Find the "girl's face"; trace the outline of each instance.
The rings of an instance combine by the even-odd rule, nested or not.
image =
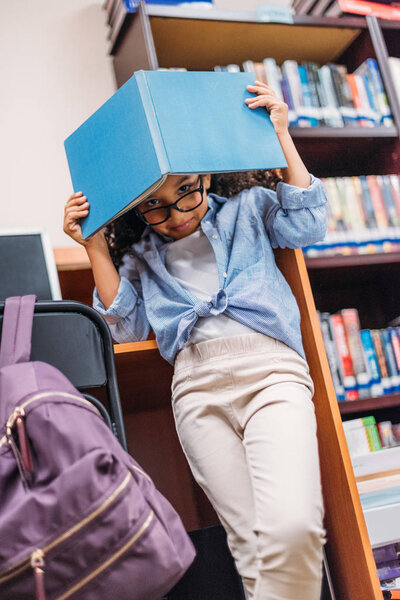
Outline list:
[[[195,205],[195,208],[187,212],[181,212],[173,208],[171,209],[169,218],[161,224],[152,224],[151,219],[159,220],[161,214],[161,221],[164,217],[163,212],[167,215],[166,211],[152,211],[145,216],[154,231],[163,235],[168,236],[175,240],[181,239],[193,233],[198,227],[208,208],[207,201],[207,190],[210,188],[211,175],[202,175],[201,179],[198,174],[191,174],[189,175],[169,175],[163,185],[159,188],[143,202],[138,207],[139,212],[143,213],[151,209],[161,209],[175,203],[182,197],[182,201],[178,205],[186,210]],[[201,180],[204,187],[202,196],[198,189],[201,184]]]

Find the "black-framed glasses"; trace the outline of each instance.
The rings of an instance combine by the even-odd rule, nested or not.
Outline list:
[[[171,210],[173,209],[184,213],[193,211],[201,205],[203,201],[203,196],[204,188],[201,174],[199,177],[200,183],[199,187],[181,195],[175,202],[166,206],[156,207],[141,211],[139,206],[134,210],[141,220],[150,225],[158,225],[163,223],[170,218]]]

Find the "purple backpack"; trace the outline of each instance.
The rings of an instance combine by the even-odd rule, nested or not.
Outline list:
[[[41,362],[29,362],[35,296],[7,298],[5,305],[0,362],[0,600],[64,600],[68,599],[97,600],[112,598],[119,600],[158,600],[174,586],[194,560],[195,551],[179,517],[165,498],[158,492],[150,478],[121,446],[94,406],[82,396],[63,374],[51,365]]]

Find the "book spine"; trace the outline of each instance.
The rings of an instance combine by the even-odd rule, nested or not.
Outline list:
[[[165,146],[159,126],[155,107],[153,101],[146,73],[142,70],[135,72],[135,77],[148,123],[149,128],[153,141],[154,147],[156,152],[161,173],[164,175],[168,174],[170,170],[169,162]]]
[[[373,205],[371,195],[366,176],[360,176],[360,181],[363,193],[362,198],[365,209],[367,216],[367,224],[369,229],[374,230],[377,228],[377,224]]]
[[[282,74],[288,83],[290,93],[297,116],[297,125],[300,127],[307,127],[311,126],[310,120],[304,113],[304,105],[300,77],[298,69],[298,63],[294,60],[285,60],[282,64]]]
[[[398,216],[399,222],[400,220],[400,183],[399,176],[397,175],[389,175],[388,178],[390,182],[390,185],[393,199],[396,206],[396,211]]]
[[[370,397],[371,393],[370,386],[370,377],[360,337],[360,326],[358,313],[357,309],[343,309],[341,313],[343,320],[350,353],[351,355],[354,372],[356,377],[358,393],[360,399]]]
[[[298,126],[298,120],[297,111],[296,111],[289,82],[285,74],[283,69],[281,69],[282,78],[281,83],[283,97],[285,102],[288,106],[288,122],[290,126]]]
[[[304,61],[301,66],[305,68],[311,99],[311,103],[313,107],[315,117],[318,125],[322,125],[323,123],[321,106],[315,79],[313,70],[310,63]]]
[[[385,355],[389,375],[391,382],[392,392],[396,392],[400,391],[400,374],[397,369],[396,359],[394,353],[390,333],[388,329],[381,329],[380,332],[384,355]]]
[[[365,428],[370,449],[371,452],[375,451],[383,449],[381,443],[379,436],[376,424],[375,416],[362,417],[363,424]]]
[[[348,73],[347,78],[348,84],[353,98],[353,102],[356,110],[357,115],[357,119],[360,126],[365,127],[371,125],[365,117],[363,110],[362,100],[359,92],[359,88],[357,84],[356,75]]]
[[[275,59],[267,57],[263,61],[264,65],[266,74],[267,81],[267,85],[271,88],[280,99],[283,100],[283,96],[281,82],[281,74],[280,69],[276,63]]]
[[[384,395],[392,392],[392,386],[389,374],[383,347],[379,330],[371,330],[371,334],[378,363],[383,391]]]
[[[326,64],[319,69],[319,75],[322,87],[323,87],[326,100],[326,104],[325,117],[328,124],[333,127],[343,127],[344,123],[338,107],[339,106],[332,79],[331,71]]]
[[[371,99],[368,93],[368,81],[366,76],[354,74],[354,78],[360,99],[360,107],[362,118],[366,121],[366,126],[371,127],[375,126],[379,120],[376,112],[371,105]]]
[[[371,379],[371,397],[379,397],[383,395],[383,390],[378,362],[370,330],[368,329],[362,329],[360,333],[361,342],[363,346],[364,353],[367,361]]]
[[[346,66],[341,64],[335,65],[337,73],[339,74],[341,82],[341,88],[344,105],[346,108],[346,114],[347,118],[353,126],[358,126],[357,113],[356,108],[355,108],[351,91],[349,87],[347,76],[348,72]]]
[[[388,220],[383,199],[380,188],[378,184],[376,176],[368,175],[366,178],[370,192],[372,202],[374,209],[375,218],[378,228],[387,229],[388,225]]]
[[[330,319],[339,359],[339,364],[345,390],[345,396],[347,401],[357,400],[359,396],[358,394],[356,380],[352,361],[347,340],[343,319],[341,315],[337,314],[335,315],[331,315]]]
[[[347,101],[343,93],[342,78],[337,65],[329,62],[328,66],[331,72],[332,83],[335,91],[338,102],[338,108],[343,120],[345,126],[353,126],[356,122],[356,115],[355,111],[354,106],[352,108],[348,106]]]
[[[389,328],[391,342],[395,359],[398,374],[400,374],[400,337],[399,330],[393,327]]]
[[[338,402],[345,401],[345,392],[342,377],[339,366],[335,342],[331,328],[330,321],[330,317],[329,313],[320,313],[319,316],[321,330],[327,355],[329,365]]]
[[[393,197],[389,178],[386,176],[377,176],[377,182],[381,190],[385,208],[388,219],[388,223],[390,227],[396,227],[399,225],[399,221],[395,202]]]
[[[374,58],[367,58],[366,61],[370,75],[370,79],[372,84],[377,102],[378,107],[381,114],[382,124],[385,126],[392,126],[393,122],[392,115],[383,84],[377,62]]]
[[[314,106],[313,99],[311,92],[310,86],[307,75],[307,71],[303,65],[298,65],[298,70],[300,81],[303,101],[302,112],[309,122],[310,126],[314,127],[318,126],[318,107]]]

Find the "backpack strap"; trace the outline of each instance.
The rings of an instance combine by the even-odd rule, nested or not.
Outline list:
[[[0,353],[0,368],[9,365],[29,361],[31,350],[31,340],[34,308],[36,299],[35,295],[8,297],[5,302],[2,331]]]

